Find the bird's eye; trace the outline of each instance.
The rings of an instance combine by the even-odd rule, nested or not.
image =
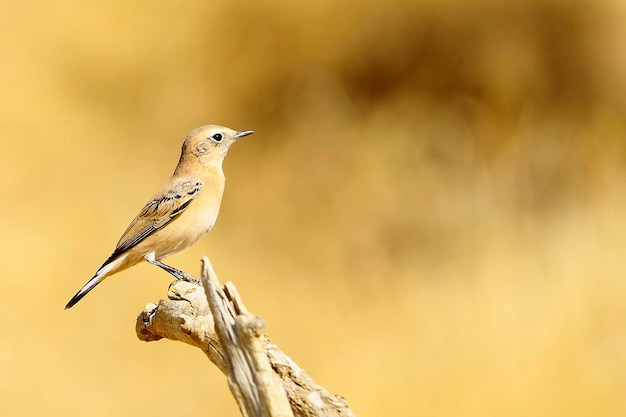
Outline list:
[[[211,136],[212,139],[217,142],[221,142],[223,138],[223,135],[221,133],[217,133]]]

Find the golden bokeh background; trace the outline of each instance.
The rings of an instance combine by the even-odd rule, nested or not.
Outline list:
[[[107,257],[130,220],[174,169],[185,133],[208,122],[258,132],[233,146],[224,166],[228,181],[220,218],[211,234],[186,252],[168,259],[173,265],[197,274],[200,256],[209,255],[221,280],[233,280],[250,309],[268,322],[269,336],[326,388],[345,397],[358,416],[626,416],[626,51],[626,4],[613,0],[413,1],[309,2],[263,1],[114,1],[106,2],[4,2],[0,19],[0,110],[2,215],[0,219],[3,324],[0,339],[0,416],[97,416],[240,415],[223,377],[198,350],[174,342],[140,343],[134,335],[135,318],[145,304],[165,297],[169,275],[143,264],[107,280],[72,310],[63,311],[65,303]]]

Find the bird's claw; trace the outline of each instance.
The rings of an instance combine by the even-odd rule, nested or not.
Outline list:
[[[179,271],[181,272],[180,276],[176,276],[176,279],[191,283],[197,285],[202,286],[202,282],[198,279],[194,277],[183,271]]]

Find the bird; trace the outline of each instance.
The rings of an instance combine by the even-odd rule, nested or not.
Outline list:
[[[218,216],[225,185],[225,178],[222,167],[223,161],[231,145],[241,138],[253,134],[253,130],[237,131],[222,126],[206,125],[191,131],[184,140],[180,158],[172,176],[152,197],[130,224],[122,235],[113,252],[92,277],[68,302],[65,309],[71,308],[106,278],[144,261],[160,267],[178,279],[194,280],[190,275],[160,261],[164,258],[188,248],[211,230]]]

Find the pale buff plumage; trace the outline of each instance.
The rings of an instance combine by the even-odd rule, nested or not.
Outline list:
[[[113,253],[98,270],[92,279],[87,282],[66,305],[66,309],[72,307],[105,278],[139,263],[145,260],[161,267],[178,278],[185,274],[159,261],[172,254],[183,250],[195,243],[212,228],[217,218],[224,189],[225,179],[222,169],[222,162],[233,142],[254,132],[244,131],[239,132],[220,126],[209,125],[201,127],[193,131],[185,138],[179,162],[172,176],[154,195],[124,232]]]

